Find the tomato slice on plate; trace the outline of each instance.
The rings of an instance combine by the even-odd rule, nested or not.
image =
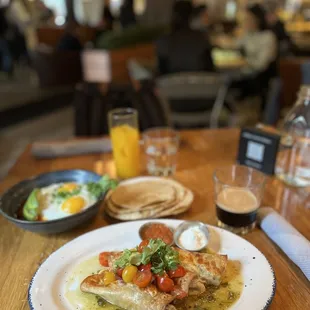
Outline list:
[[[108,252],[103,252],[99,254],[99,261],[100,265],[104,266],[105,267],[109,267],[109,259],[110,253]]]
[[[172,279],[166,276],[157,276],[156,280],[158,289],[163,292],[170,292],[172,291],[174,287],[174,283]]]
[[[139,244],[138,248],[138,252],[142,253],[144,248],[149,244],[149,240],[144,240]]]
[[[133,283],[137,285],[140,288],[144,288],[146,287],[151,283],[152,279],[152,272],[149,270],[145,270],[143,271],[138,271],[134,278],[133,279]]]
[[[186,272],[186,271],[183,266],[178,266],[177,269],[173,270],[170,270],[168,273],[169,277],[172,278],[179,278],[185,276]]]
[[[129,283],[133,281],[134,278],[138,271],[138,269],[137,267],[133,265],[130,265],[125,267],[122,273],[122,278],[125,283]]]
[[[120,277],[122,277],[122,274],[124,269],[120,268],[119,267],[116,271],[116,274]]]
[[[151,263],[149,263],[145,265],[141,265],[137,268],[141,271],[149,270],[150,271],[152,267]]]

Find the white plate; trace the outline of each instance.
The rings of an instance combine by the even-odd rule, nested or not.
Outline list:
[[[78,264],[87,259],[104,251],[120,250],[133,247],[140,243],[140,239],[138,233],[139,227],[149,221],[137,221],[118,224],[105,227],[88,233],[79,237],[63,246],[55,252],[39,267],[30,284],[28,295],[29,304],[31,310],[76,310],[68,302],[64,296],[64,291],[65,283],[74,267]],[[244,283],[244,287],[239,300],[230,309],[249,310],[260,310],[268,308],[272,300],[275,293],[275,279],[273,269],[263,254],[251,244],[238,236],[219,228],[208,226],[211,233],[211,237],[209,246],[220,253],[227,254],[230,260],[238,260],[241,264],[241,271]],[[159,220],[172,227],[176,227],[183,221],[175,220]]]

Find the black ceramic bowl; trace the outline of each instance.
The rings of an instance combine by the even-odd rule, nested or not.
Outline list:
[[[33,189],[48,186],[54,183],[71,182],[81,183],[96,182],[101,178],[101,176],[92,172],[84,170],[66,170],[62,171],[57,171],[40,175],[23,181],[13,186],[0,197],[0,213],[11,222],[22,228],[33,232],[42,233],[58,233],[67,231],[85,222],[93,217],[98,213],[100,204],[104,198],[105,194],[100,197],[96,203],[80,213],[63,218],[44,222],[37,221],[29,221],[18,219],[17,215],[19,210],[25,202]]]

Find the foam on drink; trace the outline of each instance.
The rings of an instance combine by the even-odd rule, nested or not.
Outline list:
[[[228,212],[235,213],[249,213],[255,211],[259,206],[257,199],[253,193],[249,190],[244,188],[230,187],[232,188],[227,188],[221,191],[217,198],[217,205],[222,209]]]

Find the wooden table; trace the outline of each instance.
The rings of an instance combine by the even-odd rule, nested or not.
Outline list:
[[[4,218],[0,218],[0,296],[1,304],[0,309],[9,310],[29,309],[27,301],[27,291],[30,280],[40,264],[53,252],[72,239],[86,232],[112,223],[111,219],[101,216],[102,211],[94,220],[87,224],[70,232],[57,235],[46,236],[24,231],[7,222]],[[182,143],[179,155],[179,164],[176,178],[185,185],[192,189],[195,195],[195,200],[190,211],[178,217],[179,219],[200,220],[210,224],[216,223],[213,193],[212,175],[215,168],[234,163],[236,156],[239,132],[236,128],[227,130],[191,131],[182,131]],[[309,283],[303,274],[261,230],[257,229],[244,237],[262,251],[274,268],[277,280],[276,294],[270,309],[292,310],[303,309],[310,309],[310,287]],[[15,183],[36,174],[61,169],[81,168],[103,173],[108,172],[113,174],[113,163],[111,159],[111,154],[92,155],[50,160],[35,160],[30,153],[30,147],[28,147],[11,170],[8,176],[0,185],[0,193]],[[270,178],[266,190],[264,204],[272,206],[278,211],[302,233],[306,238],[310,238],[310,196],[285,186],[278,180]]]

